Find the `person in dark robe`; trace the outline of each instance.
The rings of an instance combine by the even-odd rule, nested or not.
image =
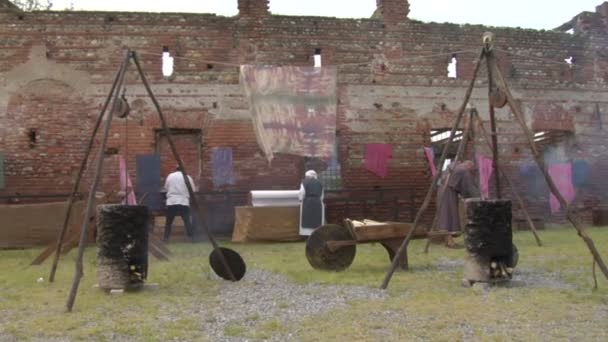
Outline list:
[[[466,198],[464,199],[478,196],[478,189],[473,177],[474,163],[468,160],[454,165],[450,165],[452,172],[448,170],[444,171],[438,193],[438,231],[446,231],[449,233],[446,238],[446,246],[451,248],[456,247],[454,240],[454,236],[458,236],[461,232],[461,219],[459,213],[459,197]]]
[[[305,177],[300,186],[299,198],[301,202],[300,213],[300,221],[299,234],[303,236],[309,236],[315,229],[324,224],[325,218],[323,199],[324,193],[322,184],[317,178],[317,174],[314,170],[310,170],[305,173]]]

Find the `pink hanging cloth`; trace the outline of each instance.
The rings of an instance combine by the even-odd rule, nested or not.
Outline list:
[[[571,163],[561,163],[559,164],[554,164],[549,166],[548,172],[556,186],[558,190],[564,198],[569,205],[574,199],[576,194],[574,187],[572,183],[572,167]],[[551,212],[555,213],[559,212],[561,206],[559,202],[555,196],[551,192],[550,198],[550,202]]]
[[[432,175],[432,176],[436,176],[437,172],[437,170],[434,161],[434,152],[433,148],[429,147],[424,147],[424,152],[428,162]]]
[[[492,159],[478,153],[476,156],[479,173],[480,194],[482,199],[489,199],[489,183],[491,176],[493,172],[493,163]]]
[[[123,203],[129,205],[137,205],[136,197],[133,188],[130,177],[128,176],[126,168],[126,163],[124,157],[120,155],[119,160],[119,168],[120,184],[120,188],[123,193],[127,193],[128,188],[128,193]]]
[[[368,144],[366,145],[364,161],[364,166],[366,169],[383,178],[387,176],[388,170],[388,163],[392,156],[392,146],[388,144],[383,144],[376,143],[372,144]]]

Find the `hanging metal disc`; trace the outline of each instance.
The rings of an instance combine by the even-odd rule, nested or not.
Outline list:
[[[312,268],[333,271],[341,271],[349,267],[354,259],[356,252],[356,244],[350,232],[345,228],[339,225],[331,224],[327,224],[316,229],[308,238],[306,244],[306,256]],[[339,242],[344,241],[352,242],[352,245],[341,246],[332,250],[328,245],[328,242]]]
[[[236,280],[238,281],[242,279],[246,272],[246,265],[244,261],[238,253],[228,248],[220,247],[221,251],[233,274]],[[216,274],[220,277],[226,280],[232,280],[229,274],[226,270],[219,254],[218,250],[214,249],[209,256],[209,260],[211,267]]]
[[[115,114],[120,118],[124,118],[128,115],[130,111],[130,107],[127,100],[123,97],[117,99],[117,101],[115,105]]]
[[[507,103],[507,98],[505,94],[497,88],[493,88],[491,92],[490,93],[490,101],[491,105],[497,108],[503,108]]]

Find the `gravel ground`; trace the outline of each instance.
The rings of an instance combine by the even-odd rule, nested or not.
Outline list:
[[[213,309],[207,308],[207,315],[211,315],[204,320],[203,329],[211,340],[234,341],[242,341],[244,337],[235,337],[225,336],[225,329],[230,326],[239,326],[248,329],[253,329],[259,324],[270,321],[275,321],[281,325],[302,319],[306,317],[346,306],[350,300],[368,300],[383,299],[387,296],[379,289],[357,286],[346,286],[311,284],[297,284],[290,281],[285,277],[268,271],[254,269],[248,272],[242,280],[236,283],[224,282],[220,290],[221,294],[218,304]],[[290,334],[286,336],[272,336],[271,341],[281,341],[294,339]]]
[[[566,283],[562,280],[559,273],[552,273],[541,271],[537,269],[522,267],[516,267],[512,278],[514,279],[502,286],[511,287],[544,288],[547,289],[565,289],[569,290],[577,288],[574,285]],[[459,272],[463,270],[464,266],[464,261],[460,259],[454,260],[441,258],[436,264],[436,270],[451,272]]]
[[[225,336],[226,329],[234,326],[246,330],[254,330],[256,326],[273,320],[281,325],[332,310],[345,307],[349,300],[365,300],[384,299],[388,296],[379,289],[357,286],[345,286],[310,284],[295,284],[283,276],[262,270],[253,270],[248,272],[244,279],[238,283],[223,282],[220,297],[214,308],[204,310],[203,329],[211,340],[236,341],[245,341],[244,337]],[[533,269],[517,268],[514,278],[506,287],[527,287],[561,289],[573,289],[574,286],[563,282],[557,274],[542,272]],[[405,324],[425,324],[414,315],[410,315],[388,311],[370,313],[370,315],[390,320],[397,318]],[[463,260],[440,259],[435,265],[438,270],[457,273],[463,269]],[[293,336],[277,334],[269,339],[273,341],[293,340]],[[473,339],[473,330],[464,323],[461,329],[466,337]],[[387,331],[385,337],[390,340],[392,333]]]

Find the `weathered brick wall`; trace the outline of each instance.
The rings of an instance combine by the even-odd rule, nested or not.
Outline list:
[[[136,50],[172,129],[200,130],[201,165],[199,182],[205,190],[285,189],[297,187],[303,170],[303,159],[295,156],[279,156],[269,166],[257,145],[248,112],[248,105],[238,81],[238,64],[311,65],[314,48],[322,48],[324,65],[339,64],[338,124],[343,183],[346,188],[401,187],[415,190],[420,201],[431,179],[421,148],[429,143],[429,130],[450,127],[460,105],[480,51],[482,33],[491,30],[496,36],[496,53],[501,63],[500,67],[524,109],[528,125],[538,130],[567,129],[576,133],[577,153],[592,164],[593,187],[605,190],[608,170],[604,164],[607,136],[595,111],[608,112],[608,58],[605,49],[608,38],[601,25],[574,35],[562,32],[418,22],[407,19],[407,1],[377,1],[379,9],[373,19],[342,19],[318,17],[274,16],[268,13],[268,0],[239,0],[240,16],[224,17],[206,14],[178,14],[71,12],[24,13],[0,6],[0,149],[6,156],[6,187],[0,195],[67,193],[91,130],[126,48]],[[135,170],[134,155],[157,152],[159,123],[153,106],[133,69],[129,72],[126,95],[133,107],[128,122],[128,169]],[[530,158],[525,141],[509,109],[497,109],[501,161],[517,182],[519,163]],[[214,189],[211,180],[210,154],[213,147],[233,147],[235,185]],[[392,143],[394,149],[387,178],[379,178],[362,168],[365,143]],[[484,120],[488,120],[486,72],[482,69],[472,99]],[[117,119],[111,131],[109,145],[125,153],[125,119]],[[118,156],[108,156],[103,185],[106,191],[116,188]],[[161,75],[161,52],[165,46],[175,58],[175,74],[168,79]],[[457,59],[458,79],[448,78],[446,67],[453,53]],[[602,7],[592,15],[598,23],[606,18]],[[33,147],[26,132],[36,129],[37,141]],[[569,67],[562,60],[573,55],[575,66]]]

